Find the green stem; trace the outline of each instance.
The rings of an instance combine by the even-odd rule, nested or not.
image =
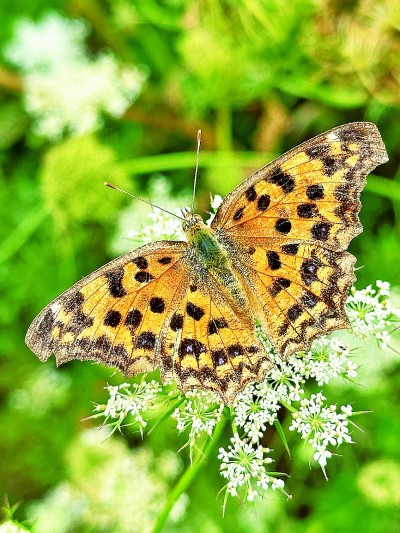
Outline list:
[[[47,213],[42,209],[39,209],[30,211],[28,214],[2,244],[0,252],[0,263],[7,261],[19,251],[31,236],[43,222],[47,216]]]
[[[202,451],[197,462],[188,467],[179,480],[174,488],[170,493],[164,508],[158,517],[152,533],[160,533],[163,529],[166,523],[170,513],[173,507],[183,492],[188,488],[195,478],[197,474],[206,461],[211,451],[215,448],[219,441],[225,426],[227,422],[227,418],[223,416],[215,428],[213,435],[207,442]]]
[[[175,153],[147,156],[121,162],[119,166],[126,171],[135,174],[141,174],[194,167],[197,155],[193,152],[175,152]],[[271,160],[275,156],[270,153],[242,152],[226,152],[228,151],[210,152],[202,151],[200,156],[199,167],[208,168],[216,167],[221,168],[235,166],[255,167],[259,167]]]
[[[165,412],[157,421],[151,428],[147,433],[148,434],[152,433],[156,427],[157,427],[165,420],[170,417],[171,414],[185,401],[185,397],[183,395],[181,398],[168,409]]]
[[[232,151],[232,116],[231,109],[227,107],[221,107],[217,109],[216,132],[217,144],[218,150],[225,151]]]
[[[293,413],[297,412],[298,410],[296,409],[290,404],[282,400],[280,400],[281,405],[283,406],[288,410]]]

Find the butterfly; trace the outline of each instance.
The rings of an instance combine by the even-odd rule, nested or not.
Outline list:
[[[128,377],[159,368],[164,382],[174,379],[183,393],[191,389],[212,390],[226,403],[230,404],[247,383],[262,380],[273,365],[256,331],[256,323],[264,331],[279,357],[285,359],[292,353],[308,349],[315,337],[349,326],[343,306],[354,278],[355,257],[346,251],[350,241],[363,230],[357,215],[361,207],[359,196],[369,172],[388,160],[384,144],[375,124],[358,122],[336,127],[298,146],[254,173],[229,193],[218,209],[209,228],[198,215],[187,209],[182,210],[183,226],[188,242],[162,241],[148,244],[122,255],[81,280],[44,308],[28,328],[26,343],[41,361],[46,361],[53,352],[59,365],[73,359],[94,360],[116,368]]]

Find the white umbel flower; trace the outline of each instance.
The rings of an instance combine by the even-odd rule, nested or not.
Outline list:
[[[88,32],[86,24],[80,21],[71,21],[52,13],[38,23],[23,21],[17,26],[14,40],[6,50],[6,56],[20,68],[22,72],[25,93],[24,97],[26,109],[35,119],[34,127],[37,134],[55,141],[65,133],[79,135],[94,131],[103,124],[103,115],[107,114],[115,118],[121,117],[140,92],[145,79],[144,73],[132,66],[120,65],[111,54],[101,54],[93,58],[89,56],[84,40]]]
[[[86,52],[83,43],[89,32],[88,24],[82,20],[65,18],[56,13],[48,13],[39,23],[28,19],[21,19],[15,27],[13,40],[5,47],[4,54],[7,60],[19,67],[23,73],[48,73],[61,64],[65,66],[82,62],[85,58]]]
[[[271,450],[260,445],[253,445],[239,437],[236,432],[231,439],[227,449],[220,447],[218,457],[221,461],[220,468],[221,475],[227,480],[226,491],[226,495],[230,495],[235,496],[239,494],[239,490],[243,488],[247,500],[252,501],[270,488],[274,490],[279,489],[283,490],[284,485],[284,481],[270,474],[267,470],[267,466],[273,462],[273,459],[267,455]]]
[[[338,414],[336,405],[325,406],[325,398],[322,393],[312,394],[309,399],[303,398],[300,403],[300,409],[293,413],[293,420],[289,428],[290,431],[296,431],[300,434],[302,439],[310,443],[315,450],[314,458],[320,465],[325,475],[325,468],[327,460],[333,455],[327,446],[338,446],[344,442],[351,443],[352,441],[348,425],[348,421],[352,414],[352,409],[350,405],[342,406]]]
[[[150,382],[143,381],[138,384],[130,384],[126,383],[116,386],[109,386],[105,387],[108,391],[110,396],[106,405],[95,404],[95,417],[100,416],[105,417],[104,424],[108,423],[116,429],[121,427],[122,424],[129,415],[133,418],[133,422],[143,435],[143,429],[148,425],[143,415],[156,403],[158,394],[162,391],[162,386],[154,380]],[[108,420],[114,420],[111,424]]]
[[[189,433],[187,444],[183,447],[190,445],[192,459],[192,450],[198,438],[205,434],[211,436],[216,425],[221,419],[224,406],[219,397],[210,392],[197,390],[187,392],[183,404],[174,411],[171,416],[176,420],[176,424],[177,429],[180,433],[188,429]]]

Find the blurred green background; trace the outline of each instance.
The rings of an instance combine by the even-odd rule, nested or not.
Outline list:
[[[70,285],[118,254],[130,249],[129,230],[145,226],[147,208],[102,186],[105,179],[168,208],[188,203],[194,174],[196,133],[201,127],[203,136],[196,212],[208,210],[210,193],[224,195],[250,173],[284,151],[325,130],[350,121],[367,120],[378,124],[391,161],[376,170],[362,195],[361,219],[365,231],[349,247],[358,259],[358,288],[380,279],[399,285],[400,245],[400,3],[396,0],[347,2],[323,0],[199,0],[86,0],[1,0],[0,7],[0,289],[2,295],[0,313],[0,490],[9,506],[16,506],[14,517],[36,532],[149,531],[165,497],[188,462],[187,453],[174,454],[184,442],[171,424],[143,439],[128,429],[124,437],[116,435],[102,444],[93,421],[81,421],[92,413],[92,402],[105,401],[104,384],[120,382],[120,376],[101,366],[76,362],[55,370],[53,358],[43,366],[24,344],[25,329],[42,307]],[[288,458],[272,429],[265,437],[266,444],[279,450],[277,470],[290,474],[287,486],[291,501],[276,493],[254,506],[230,499],[224,520],[221,515],[222,497],[216,498],[223,483],[214,460],[199,474],[166,530],[173,532],[293,532],[400,531],[400,384],[398,355],[390,352],[383,358],[372,345],[364,347],[363,376],[359,384],[330,386],[332,402],[352,403],[354,410],[372,410],[357,421],[365,431],[354,433],[355,445],[348,445],[328,465],[329,483],[318,469],[311,469],[302,442],[291,438],[292,458]],[[57,23],[40,26],[50,15]],[[22,32],[21,27],[40,29]]]

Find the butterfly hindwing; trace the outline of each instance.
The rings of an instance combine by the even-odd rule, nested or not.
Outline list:
[[[260,379],[271,366],[262,344],[255,334],[254,326],[242,320],[226,300],[222,292],[206,282],[200,287],[191,281],[179,306],[171,318],[163,349],[162,372],[175,378],[183,391],[195,388],[215,391],[229,404],[248,381]]]
[[[377,165],[387,161],[386,151],[376,126],[370,123],[352,123],[333,129],[298,146],[252,175],[229,194],[220,207],[212,224],[213,229],[222,229],[233,238],[243,242],[255,239],[281,242],[314,242],[332,250],[345,250],[353,237],[363,231],[358,219],[360,207],[359,194],[365,184],[365,178]]]
[[[314,338],[334,330],[348,327],[348,321],[343,308],[349,287],[355,281],[354,270],[355,257],[346,252],[336,252],[311,244],[289,244],[276,246],[272,244],[269,249],[261,245],[252,246],[251,253],[244,266],[237,263],[238,270],[246,269],[248,295],[253,308],[276,351],[284,357],[296,351],[306,349]]]

